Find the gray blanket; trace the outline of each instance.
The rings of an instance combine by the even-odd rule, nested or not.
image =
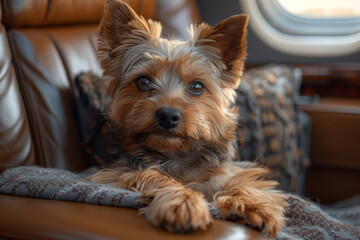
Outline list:
[[[105,185],[95,184],[81,180],[86,176],[97,170],[95,169],[89,170],[83,173],[77,174],[62,170],[37,167],[17,167],[19,168],[8,169],[0,175],[0,194],[14,195],[28,197],[51,199],[80,202],[103,205],[108,205],[120,207],[137,208],[139,207],[135,200],[141,195],[138,193]],[[317,205],[305,200],[298,196],[290,194],[288,196],[289,207],[287,213],[287,219],[285,228],[278,235],[278,239],[360,239],[360,231],[359,227],[360,219],[360,197],[338,205],[326,207],[327,213]],[[218,219],[218,212],[216,208],[210,204],[211,213]]]

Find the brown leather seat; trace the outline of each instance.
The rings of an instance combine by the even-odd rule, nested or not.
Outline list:
[[[8,168],[24,165],[36,165],[78,171],[85,169],[88,165],[83,153],[78,133],[75,104],[76,94],[73,88],[73,78],[81,72],[91,71],[101,75],[101,71],[95,53],[97,25],[102,14],[103,0],[1,0],[0,49],[0,173]],[[233,238],[234,234],[240,238],[261,238],[257,232],[239,225],[223,221],[216,221],[210,230],[186,235],[174,235],[153,227],[141,217],[137,216],[137,210],[57,201],[0,195],[0,235],[4,237],[27,239],[61,239],[66,238],[85,239],[89,238],[156,239],[201,239]],[[159,19],[163,21],[168,33],[183,37],[186,24],[199,19],[194,1],[140,0],[128,1],[133,8],[145,17]]]

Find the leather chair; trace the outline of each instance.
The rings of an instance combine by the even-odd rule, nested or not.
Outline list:
[[[91,71],[101,75],[101,71],[95,54],[97,25],[102,15],[103,0],[1,0],[0,47],[0,173],[8,168],[25,165],[33,165],[79,171],[89,167],[82,151],[78,131],[75,105],[76,93],[73,82],[74,77],[81,72]],[[0,236],[7,238],[24,239],[98,239],[106,238],[135,239],[224,239],[236,237],[241,239],[262,237],[255,231],[234,223],[217,220],[209,230],[185,235],[172,234],[154,227],[141,216],[137,216],[137,210],[70,202],[0,195]],[[195,20],[199,20],[194,1],[135,0],[127,2],[144,17],[162,20],[168,33],[183,36],[185,25]]]

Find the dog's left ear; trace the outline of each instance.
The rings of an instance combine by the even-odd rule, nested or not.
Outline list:
[[[216,49],[220,50],[221,56],[226,66],[227,70],[233,74],[239,74],[241,75],[244,63],[243,62],[247,55],[246,51],[247,45],[246,38],[247,34],[247,30],[246,28],[248,24],[249,18],[246,14],[239,14],[241,15],[236,15],[224,20],[213,27],[211,27],[207,24],[203,24],[198,27],[195,41],[196,41],[195,45],[199,46],[204,45],[209,45],[216,48]]]

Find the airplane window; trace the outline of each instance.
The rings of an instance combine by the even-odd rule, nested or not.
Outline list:
[[[304,0],[300,1],[290,0],[239,0],[241,8],[251,17],[250,26],[257,36],[265,43],[271,47],[279,51],[293,56],[314,57],[337,57],[346,56],[360,51],[360,0]]]
[[[341,18],[353,18],[360,17],[360,1],[356,0],[315,0],[317,1],[311,0],[294,1],[290,0],[277,0],[278,2],[285,10],[294,15],[305,18],[319,18],[324,19],[328,18],[332,19]]]

